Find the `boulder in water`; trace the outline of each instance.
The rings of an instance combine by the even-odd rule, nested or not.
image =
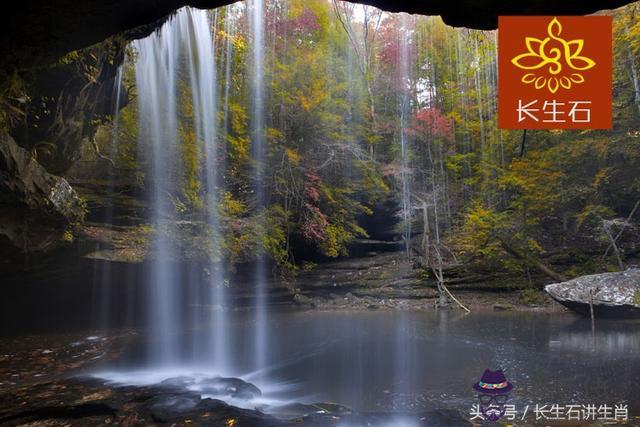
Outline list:
[[[564,282],[547,285],[544,290],[555,300],[561,304],[581,314],[588,316],[590,312],[590,305],[592,303],[595,317],[640,318],[640,268],[634,268],[621,272],[606,273],[583,276]]]
[[[216,378],[205,379],[199,383],[200,389],[203,394],[222,397],[228,397],[246,400],[250,400],[262,395],[261,391],[254,385],[238,378],[224,377],[214,377]]]
[[[195,378],[188,376],[179,376],[175,377],[171,377],[164,380],[159,384],[161,385],[175,387],[186,388],[195,384]]]

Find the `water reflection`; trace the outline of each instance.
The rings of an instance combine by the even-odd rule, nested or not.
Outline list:
[[[594,344],[589,322],[577,321],[572,315],[548,315],[517,313],[473,313],[465,316],[454,312],[314,312],[271,312],[266,327],[271,338],[269,358],[278,362],[259,372],[253,372],[253,350],[242,337],[250,336],[253,325],[252,316],[236,313],[230,325],[233,329],[230,352],[235,355],[237,371],[219,374],[240,376],[266,391],[265,398],[272,402],[302,401],[307,403],[321,401],[339,402],[360,411],[391,412],[416,412],[434,409],[449,408],[467,412],[476,399],[472,386],[486,368],[501,368],[514,386],[511,402],[519,406],[541,404],[613,404],[627,401],[631,408],[638,406],[637,385],[640,381],[640,330],[637,323],[614,322],[597,324]],[[131,359],[123,371],[134,369]],[[194,334],[207,334],[205,327]]]
[[[560,330],[549,338],[549,348],[553,351],[558,351],[582,353],[593,353],[601,358],[610,358],[627,357],[634,354],[640,354],[640,335],[638,331],[639,323],[631,321],[600,320],[596,322],[595,333],[591,332],[590,323],[586,320],[580,319]]]

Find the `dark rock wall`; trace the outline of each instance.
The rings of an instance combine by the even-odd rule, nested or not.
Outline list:
[[[54,65],[27,73],[24,78],[29,101],[24,110],[24,117],[10,132],[19,146],[36,153],[38,162],[50,172],[56,174],[64,174],[80,156],[80,149],[83,140],[93,138],[98,124],[109,119],[113,112],[114,98],[114,83],[118,67],[123,61],[126,41],[121,39],[111,39],[91,48],[70,54],[60,60]],[[128,96],[120,96],[123,102],[127,102]]]
[[[64,178],[50,174],[34,159],[34,154],[18,146],[8,134],[0,132],[0,243],[0,250],[13,247],[25,252],[39,252],[46,251],[59,247],[72,240],[73,235],[72,228],[83,220],[84,213],[83,204],[69,184]],[[5,261],[11,259],[10,253],[0,253]]]
[[[355,3],[360,3],[372,5],[384,10],[395,12],[404,12],[427,15],[440,15],[446,24],[454,26],[488,30],[495,29],[498,23],[497,16],[504,15],[578,15],[589,14],[599,10],[616,8],[632,2],[623,0],[509,0],[439,0],[435,1],[413,0],[346,0]]]
[[[93,138],[99,124],[110,120],[113,112],[114,83],[118,67],[123,61],[127,39],[116,37],[84,50],[70,54],[49,66],[27,70],[20,74],[21,87],[20,102],[13,111],[19,111],[12,120],[0,124],[0,252],[6,260],[15,259],[18,251],[23,254],[47,252],[73,242],[76,226],[83,221],[84,206],[77,194],[62,176],[79,159],[82,145]],[[0,90],[0,101],[12,101],[16,98]],[[124,104],[129,100],[126,92],[120,98]],[[3,102],[1,107],[5,108],[9,103]],[[5,88],[1,81],[0,89]]]

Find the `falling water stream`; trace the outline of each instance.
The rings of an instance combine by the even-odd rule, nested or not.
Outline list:
[[[158,231],[164,227],[170,227],[171,206],[166,193],[170,183],[168,171],[176,168],[177,150],[175,143],[178,137],[178,121],[176,109],[177,98],[176,89],[176,73],[180,35],[179,27],[185,12],[179,14],[162,28],[157,34],[134,43],[138,56],[136,63],[136,83],[138,91],[139,125],[139,139],[150,143],[149,151],[151,175],[150,203],[152,210],[153,221]],[[149,273],[149,323],[150,334],[149,358],[153,363],[166,364],[174,362],[177,358],[177,344],[175,340],[175,328],[179,317],[174,303],[177,299],[175,285],[177,278],[168,261],[173,251],[171,241],[158,233],[153,244],[153,249],[156,254],[153,267]]]
[[[402,189],[401,195],[402,205],[402,212],[403,236],[405,243],[405,250],[409,256],[411,235],[411,196],[409,152],[407,137],[408,118],[410,106],[409,85],[410,80],[409,67],[409,19],[406,14],[401,14],[401,27],[398,31],[400,48],[399,53],[399,62],[398,66],[399,74],[399,93],[398,98],[399,120],[400,158],[400,178]]]
[[[258,209],[264,209],[265,205],[264,173],[263,168],[265,156],[264,84],[264,0],[253,0],[250,4],[250,11],[252,43],[252,65],[251,75],[253,80],[252,91],[253,98],[251,128],[253,139],[253,153],[255,164],[255,188]],[[255,305],[255,370],[263,370],[267,363],[268,350],[267,345],[268,340],[266,334],[267,311],[266,278],[267,274],[266,261],[263,254],[259,254],[256,261],[255,270],[255,284],[256,288]]]
[[[116,174],[113,166],[113,161],[117,156],[118,143],[119,117],[120,104],[123,87],[123,76],[126,65],[122,64],[117,70],[115,80],[112,97],[114,101],[112,109],[113,123],[109,140],[109,150],[107,154],[111,160],[107,173],[107,186],[106,190],[108,199],[104,211],[104,220],[106,224],[114,224],[114,199]],[[106,332],[110,326],[109,312],[110,308],[112,272],[109,264],[99,264],[97,258],[94,262],[94,282],[98,287],[94,300],[99,308],[98,313],[98,323],[100,330]]]
[[[218,208],[222,185],[219,172],[224,165],[226,141],[230,124],[231,71],[234,53],[233,35],[236,31],[237,18],[232,4],[225,9],[224,42],[216,47],[217,13],[210,22],[207,11],[189,8],[180,9],[157,32],[146,38],[134,42],[139,129],[139,157],[147,160],[149,220],[155,227],[151,244],[152,261],[147,273],[148,293],[146,300],[148,308],[145,369],[163,372],[190,369],[219,375],[246,374],[251,372],[263,378],[268,362],[266,267],[264,257],[259,256],[254,271],[255,291],[252,334],[243,335],[251,340],[243,344],[231,339],[230,311],[226,272],[219,258],[222,246]],[[200,273],[196,267],[186,271],[180,265],[180,250],[173,237],[180,233],[176,204],[181,202],[172,196],[186,169],[181,150],[186,134],[194,134],[198,153],[204,160],[201,176],[201,196],[204,204],[207,239],[212,260]],[[264,5],[262,0],[257,0],[247,5],[253,46],[247,72],[251,77],[252,110],[250,118],[254,163],[262,166],[265,154],[264,86]],[[257,165],[255,171],[255,189],[258,214],[266,205],[263,172]],[[232,355],[243,347],[254,359],[251,366],[235,364]],[[190,97],[190,109],[184,111],[185,96]],[[218,65],[215,53],[217,48],[223,53]]]
[[[197,303],[215,308],[208,317],[212,325],[212,334],[203,341],[201,336],[186,347],[178,335],[184,318],[180,312],[179,286],[184,286],[185,277],[180,277],[173,262],[177,256],[177,249],[167,236],[177,232],[173,221],[174,203],[170,195],[171,176],[181,176],[182,165],[179,159],[180,124],[178,116],[179,76],[182,71],[188,73],[193,110],[193,131],[204,155],[205,163],[203,178],[206,206],[206,218],[211,252],[215,254],[218,249],[217,178],[217,107],[218,97],[213,39],[206,11],[183,8],[155,34],[134,44],[138,57],[136,64],[136,82],[138,93],[141,147],[149,145],[151,161],[150,174],[152,215],[156,230],[153,248],[155,255],[149,278],[150,284],[149,304],[150,318],[149,358],[154,364],[167,365],[179,363],[183,347],[194,349],[196,361],[199,355],[207,354],[206,360],[218,369],[228,369],[229,357],[225,343],[228,329],[224,313],[225,299],[224,272],[220,265],[212,263],[208,269],[208,282],[203,291],[198,290],[196,277],[186,277]]]

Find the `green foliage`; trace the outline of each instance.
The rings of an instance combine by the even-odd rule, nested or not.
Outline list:
[[[229,106],[230,123],[231,123],[230,129],[227,135],[227,156],[231,163],[230,170],[234,173],[238,174],[238,169],[244,164],[248,162],[250,155],[250,139],[248,135],[248,120],[246,111],[244,107],[236,103],[231,102]]]
[[[346,230],[343,226],[330,224],[326,229],[326,236],[320,245],[323,253],[324,254],[329,257],[336,257],[340,255],[348,255],[346,244],[350,242],[354,238],[353,234]]]
[[[481,201],[475,201],[466,212],[463,218],[463,225],[457,240],[458,249],[464,254],[474,259],[481,259],[493,264],[498,264],[503,260],[509,259],[505,255],[503,248],[496,236],[503,232],[504,222],[508,217],[508,215],[497,211],[484,205]]]
[[[288,215],[281,206],[274,205],[266,213],[264,228],[261,233],[262,237],[262,246],[264,250],[277,264],[286,269],[290,269],[294,267],[289,261],[289,255],[286,248],[286,224],[288,219]]]
[[[551,162],[537,153],[533,153],[525,159],[514,159],[506,171],[498,180],[498,188],[509,196],[509,208],[520,215],[529,215],[530,222],[537,220],[539,214],[545,212],[559,200],[559,193],[557,184],[562,176],[562,172],[555,167]]]
[[[169,171],[174,188],[168,188],[178,219],[203,220],[206,196],[219,202],[220,237],[206,230],[203,238],[222,243],[219,256],[233,264],[253,260],[257,254],[266,254],[286,273],[311,265],[296,252],[299,247],[327,257],[347,256],[349,244],[367,234],[358,221],[372,212],[372,207],[393,197],[399,202],[403,178],[409,182],[413,217],[398,226],[427,233],[432,243],[437,237],[463,259],[484,267],[524,271],[531,266],[526,259],[577,250],[580,266],[567,267],[567,275],[605,267],[591,255],[602,252],[601,220],[627,216],[640,194],[640,98],[635,95],[634,67],[640,57],[640,25],[634,5],[614,12],[614,128],[610,131],[528,131],[524,153],[520,152],[522,132],[498,130],[496,33],[452,28],[436,17],[420,17],[404,20],[398,15],[380,14],[380,20],[350,22],[346,32],[329,1],[278,0],[265,2],[265,22],[270,23],[264,45],[269,47],[264,63],[266,148],[263,164],[255,164],[252,117],[251,35],[244,23],[246,9],[238,8],[233,18],[217,13],[216,56],[220,110],[216,117],[220,151],[215,194],[205,195],[203,145],[193,132],[193,115],[187,75],[180,75],[180,102],[179,169]],[[101,152],[113,158],[117,166],[132,172],[139,187],[144,187],[147,141],[138,141],[136,102],[121,111],[117,129],[106,128],[95,136]],[[406,36],[406,75],[401,75],[402,36]],[[125,84],[135,99],[131,66],[125,74]],[[266,207],[256,199],[258,185],[265,190]],[[225,19],[234,19],[234,34],[226,34]],[[20,81],[14,80],[8,93],[20,94]],[[111,153],[112,132],[117,131],[118,148]],[[405,159],[400,150],[400,140],[405,141]],[[256,183],[256,168],[265,172]],[[232,49],[227,63],[227,39]],[[228,65],[231,79],[223,80]]]
[[[0,75],[0,107],[0,129],[8,129],[25,116],[24,105],[28,100],[25,89],[25,83],[18,73],[15,72],[8,76],[4,75]]]
[[[202,186],[200,177],[201,175],[201,159],[200,153],[193,130],[189,130],[183,129],[182,133],[183,141],[181,145],[181,149],[183,168],[183,184],[182,193],[190,206],[194,209],[201,209],[203,206],[203,201],[201,197]]]
[[[65,65],[73,63],[79,61],[81,57],[81,55],[79,51],[73,51],[68,53],[58,60],[58,63],[61,64]]]

